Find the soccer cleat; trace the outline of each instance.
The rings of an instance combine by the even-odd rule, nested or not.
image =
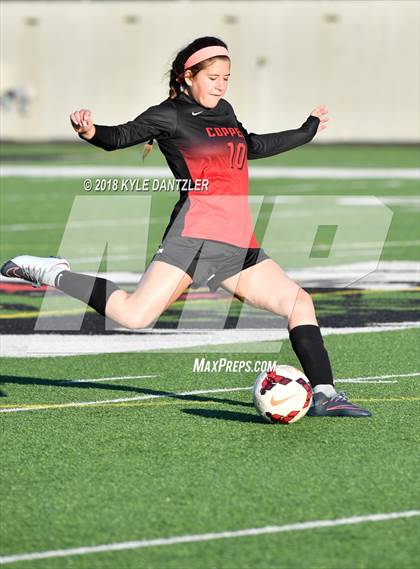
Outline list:
[[[20,278],[28,281],[32,283],[34,287],[38,287],[42,285],[55,286],[55,278],[59,272],[70,269],[69,264],[66,259],[55,257],[40,257],[25,255],[20,255],[4,263],[0,268],[0,272],[3,276],[11,278]]]
[[[309,416],[343,417],[368,417],[372,415],[370,411],[350,402],[344,393],[338,393],[329,398],[322,393],[317,393],[313,395],[313,402],[307,414]]]

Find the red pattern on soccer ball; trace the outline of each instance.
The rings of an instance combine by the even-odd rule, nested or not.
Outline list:
[[[260,394],[263,395],[269,390],[273,388],[275,384],[279,384],[286,385],[293,381],[289,378],[279,375],[277,375],[275,371],[272,370],[267,372],[265,377],[261,385]]]
[[[273,414],[269,412],[266,412],[266,416],[273,422],[275,422],[284,424],[288,424],[292,419],[296,417],[300,411],[293,411],[288,414],[288,415],[284,416],[277,414]]]
[[[312,396],[312,391],[311,387],[303,378],[299,378],[296,382],[303,386],[307,393],[305,403],[302,408],[305,409],[310,403]]]

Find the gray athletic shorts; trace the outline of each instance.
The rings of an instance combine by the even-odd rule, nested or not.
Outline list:
[[[191,287],[196,288],[207,285],[212,293],[219,287],[222,281],[264,260],[269,258],[262,248],[241,248],[234,245],[212,240],[175,236],[170,236],[165,239],[156,252],[151,261],[162,261],[180,268],[188,274],[193,280]]]

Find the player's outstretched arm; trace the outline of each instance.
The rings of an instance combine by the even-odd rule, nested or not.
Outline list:
[[[328,120],[328,112],[325,106],[318,106],[313,110],[308,118],[300,128],[296,129],[273,133],[259,135],[252,133],[248,133],[241,123],[238,122],[238,126],[242,131],[246,139],[248,148],[248,159],[254,159],[263,158],[279,154],[310,142],[318,132],[326,128]]]
[[[71,113],[70,118],[71,124],[78,135],[89,143],[109,151],[129,147],[154,138],[157,139],[162,136],[167,137],[173,135],[176,129],[177,121],[176,109],[171,101],[167,100],[159,105],[151,107],[131,121],[121,125],[111,126],[93,124],[91,111],[84,109]]]

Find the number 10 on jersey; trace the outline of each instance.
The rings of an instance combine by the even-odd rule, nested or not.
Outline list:
[[[239,143],[235,144],[234,142],[228,142],[227,144],[229,148],[229,162],[230,168],[242,169],[244,165],[245,160],[247,153],[247,148],[245,143]]]

